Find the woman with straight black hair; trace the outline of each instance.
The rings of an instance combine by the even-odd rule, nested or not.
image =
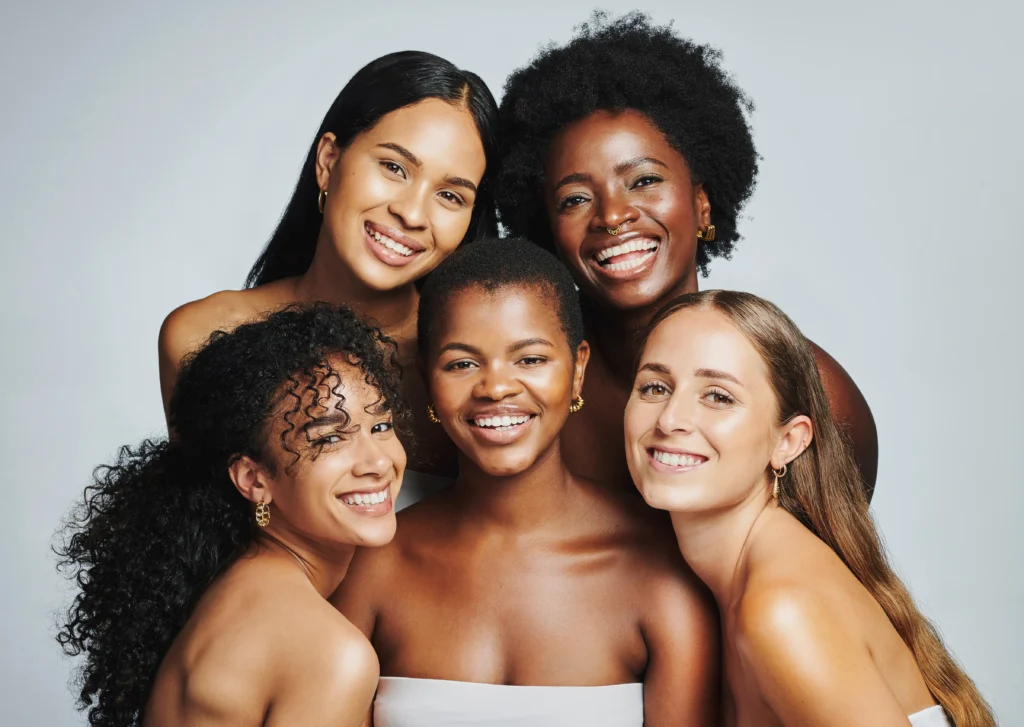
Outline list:
[[[159,339],[161,386],[166,408],[177,377],[181,358],[216,329],[228,329],[290,304],[323,301],[347,305],[377,324],[399,344],[399,358],[406,375],[404,389],[417,414],[424,411],[427,403],[422,382],[413,365],[418,297],[416,282],[464,242],[495,231],[490,175],[497,154],[497,106],[481,78],[429,53],[408,50],[380,57],[359,70],[342,90],[326,114],[305,161],[291,199],[274,234],[248,274],[245,290],[220,292],[178,308],[165,319]],[[414,421],[419,456],[413,455],[413,467],[435,473],[452,473],[455,451],[443,435]]]

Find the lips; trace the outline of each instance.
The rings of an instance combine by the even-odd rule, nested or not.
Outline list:
[[[503,406],[505,407],[494,407],[474,412],[465,418],[470,430],[475,438],[487,444],[509,444],[518,440],[528,431],[537,415],[519,407]]]
[[[692,471],[708,461],[706,456],[691,452],[666,449],[658,447],[647,447],[646,452],[648,461],[652,468],[661,472],[676,474]]]
[[[427,249],[421,242],[393,228],[380,225],[367,221],[364,225],[364,239],[371,252],[382,262],[392,267],[404,267],[415,259]]]
[[[345,492],[336,496],[337,500],[343,504],[347,509],[361,515],[373,517],[379,517],[389,514],[393,509],[393,504],[391,496],[391,481],[382,486],[363,490]]]
[[[661,239],[657,236],[635,231],[605,241],[603,246],[589,257],[590,266],[603,276],[614,279],[628,279],[638,277],[646,273],[652,266],[662,245]]]

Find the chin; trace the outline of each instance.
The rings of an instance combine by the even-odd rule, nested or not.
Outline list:
[[[360,547],[379,547],[389,544],[394,538],[397,530],[395,517],[393,515],[387,519],[387,522],[383,522],[375,526],[360,528],[356,535],[356,545]]]

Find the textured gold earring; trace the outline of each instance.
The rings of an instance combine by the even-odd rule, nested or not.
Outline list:
[[[584,406],[585,402],[582,396],[578,395],[573,401],[568,409],[572,413],[578,413]]]
[[[427,414],[428,418],[432,423],[437,424],[441,423],[440,419],[437,417],[436,412],[432,404],[429,404],[427,408]]]
[[[255,516],[257,525],[261,527],[266,527],[270,521],[270,515],[269,504],[268,506],[262,498],[256,507]]]
[[[777,500],[779,496],[780,488],[780,479],[786,475],[787,471],[787,465],[784,464],[779,472],[772,467],[772,471],[774,475],[773,498]]]
[[[714,241],[716,233],[715,225],[710,224],[705,227],[698,230],[697,235],[698,239],[702,240],[705,242],[709,243]]]
[[[324,212],[324,208],[325,200],[327,195],[326,190],[320,189],[318,197],[318,207],[321,214]]]

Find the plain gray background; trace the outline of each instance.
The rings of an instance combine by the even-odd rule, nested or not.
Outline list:
[[[410,48],[433,51],[481,74],[499,96],[505,76],[549,40],[564,41],[594,6],[587,2],[521,0],[501,5],[447,2],[385,3],[64,2],[6,3],[0,12],[0,296],[2,437],[0,695],[5,725],[78,725],[68,684],[72,669],[52,638],[54,618],[67,593],[48,549],[61,517],[80,494],[93,466],[109,459],[119,445],[163,432],[155,340],[162,316],[183,302],[241,283],[288,199],[313,134],[333,98],[356,69],[384,52]],[[758,105],[752,120],[763,161],[759,185],[741,228],[745,236],[732,261],[717,261],[703,286],[748,289],[775,301],[853,374],[874,410],[880,437],[880,471],[874,511],[901,575],[1006,724],[1017,724],[1024,713],[1022,480],[1021,285],[1021,114],[1024,109],[1021,3],[974,2],[946,10],[931,2],[719,2],[647,2],[638,4],[689,36],[722,48],[725,64]],[[608,1],[602,7],[621,12],[635,5]]]

